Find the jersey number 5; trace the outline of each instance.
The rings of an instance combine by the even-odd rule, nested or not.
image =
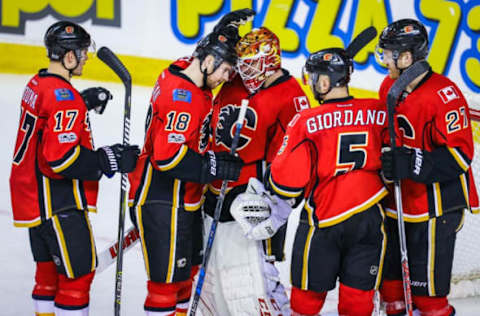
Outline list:
[[[343,133],[338,135],[337,152],[336,167],[335,172],[335,176],[343,174],[352,170],[363,168],[365,166],[367,155],[367,153],[364,147],[368,145],[368,132],[360,132],[356,133]]]
[[[37,117],[30,113],[31,112],[26,111],[23,120],[21,124],[21,129],[24,133],[24,136],[22,142],[15,153],[13,163],[17,165],[22,161],[34,131]]]

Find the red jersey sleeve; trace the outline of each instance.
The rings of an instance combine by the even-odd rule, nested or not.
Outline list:
[[[291,121],[288,126],[287,131],[283,139],[283,142],[271,166],[270,184],[275,193],[284,198],[295,198],[300,196],[303,192],[311,177],[312,161],[309,146],[309,141],[306,136],[302,123],[301,114],[297,114]]]

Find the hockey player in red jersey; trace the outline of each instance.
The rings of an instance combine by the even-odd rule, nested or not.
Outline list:
[[[279,282],[278,272],[273,264],[276,254],[278,259],[283,260],[283,237],[279,237],[279,245],[275,245],[275,240],[266,240],[264,253],[261,242],[246,239],[242,230],[231,214],[231,206],[238,195],[246,191],[250,177],[262,180],[266,168],[279,148],[288,123],[297,112],[309,107],[308,99],[298,83],[286,70],[281,68],[280,45],[277,36],[265,27],[261,27],[244,35],[237,44],[239,59],[237,67],[238,74],[231,82],[225,83],[215,99],[212,120],[213,138],[213,151],[228,152],[232,143],[234,123],[237,119],[242,99],[249,99],[244,126],[241,132],[237,153],[245,162],[238,180],[229,182],[214,243],[205,281],[202,291],[201,309],[203,314],[228,315],[256,315],[263,314],[278,315],[288,307],[288,300],[283,287]],[[217,198],[221,187],[221,181],[215,181],[209,185],[203,210],[208,214],[205,227],[209,229],[216,205]]]
[[[373,309],[373,296],[380,283],[386,239],[383,227],[384,214],[380,202],[387,192],[379,173],[381,167],[380,154],[386,131],[387,114],[385,105],[377,99],[356,99],[348,95],[348,84],[353,68],[352,57],[342,48],[329,48],[310,54],[303,72],[320,106],[297,114],[290,122],[281,147],[272,164],[267,186],[275,195],[271,198],[266,198],[271,210],[270,218],[251,229],[249,235],[253,238],[271,235],[290,214],[285,201],[305,201],[296,233],[292,251],[291,273],[292,289],[290,302],[293,315],[318,315],[324,303],[328,291],[334,289],[338,279],[340,283],[338,310],[339,315],[360,316],[370,316]]]
[[[91,88],[79,93],[70,83],[71,76],[80,76],[87,59],[87,51],[92,43],[90,36],[80,25],[62,20],[49,27],[44,38],[50,62],[47,70],[43,69],[28,82],[21,101],[21,113],[10,178],[11,201],[15,226],[29,228],[31,250],[36,263],[35,284],[32,295],[36,315],[79,316],[88,316],[89,292],[96,265],[96,252],[88,212],[96,210],[98,181],[103,174],[111,176],[116,172],[128,172],[134,169],[139,150],[137,146],[125,146],[118,144],[93,150],[87,111],[93,109],[100,113],[105,107],[110,95],[105,88]]]
[[[474,151],[468,105],[458,87],[446,77],[434,72],[430,69],[418,77],[406,88],[397,107],[395,108],[397,149],[382,153],[382,167],[385,177],[401,179],[401,186],[406,238],[413,302],[422,315],[448,316],[455,315],[455,311],[446,298],[449,292],[456,234],[462,227],[465,209],[478,212],[478,199],[470,166],[473,158]],[[399,75],[416,61],[425,59],[428,53],[428,35],[424,26],[416,20],[404,19],[392,23],[383,30],[376,50],[381,61],[388,69],[389,75],[384,79],[379,92],[381,99],[385,100],[390,88]],[[393,195],[389,197],[386,210],[387,214],[386,226],[388,237],[387,253],[382,293],[388,315],[402,315],[405,311],[401,271],[396,209]]]
[[[134,172],[130,174],[131,189],[130,197],[133,208],[135,221],[140,233],[145,264],[148,277],[147,287],[148,293],[144,306],[147,315],[186,315],[191,292],[192,278],[202,261],[202,218],[199,210],[204,200],[204,184],[217,179],[237,180],[243,163],[240,159],[225,152],[215,153],[209,149],[210,123],[212,112],[212,89],[230,78],[237,60],[237,56],[234,46],[222,30],[216,29],[200,41],[192,58],[179,60],[161,73],[154,87],[147,116],[145,145]],[[238,20],[247,19],[251,10],[238,10],[224,17]]]

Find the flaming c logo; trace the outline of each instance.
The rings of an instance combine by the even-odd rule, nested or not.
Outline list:
[[[69,26],[65,27],[65,29],[66,33],[71,34],[74,32],[74,27],[72,26]]]

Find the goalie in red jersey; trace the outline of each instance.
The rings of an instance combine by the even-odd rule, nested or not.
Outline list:
[[[249,203],[248,200],[238,200],[238,195],[256,188],[248,185],[250,179],[263,179],[265,169],[271,162],[280,146],[288,123],[295,114],[303,109],[309,108],[309,102],[298,82],[287,70],[281,68],[280,43],[276,35],[264,26],[245,34],[236,45],[239,60],[237,66],[238,75],[230,82],[224,84],[214,101],[212,120],[213,138],[213,151],[224,152],[230,151],[234,130],[234,124],[237,119],[242,99],[249,99],[249,104],[246,113],[244,126],[241,132],[236,154],[245,162],[238,180],[229,182],[227,191],[223,205],[204,285],[202,291],[202,299],[199,305],[204,315],[211,313],[218,315],[253,315],[266,314],[275,315],[284,314],[288,306],[288,300],[284,288],[279,282],[278,272],[273,263],[274,259],[283,260],[283,240],[286,226],[273,240],[267,239],[262,250],[262,242],[245,239],[243,231],[233,217],[234,205]],[[204,206],[207,230],[213,216],[222,181],[214,181],[209,185]]]
[[[393,151],[386,151],[382,156],[382,168],[386,178],[400,179],[405,224],[406,242],[410,272],[413,303],[422,315],[448,316],[456,314],[454,308],[450,306],[446,296],[449,294],[456,233],[462,228],[465,208],[478,213],[478,199],[471,167],[474,150],[468,105],[457,85],[444,76],[434,72],[430,69],[416,78],[408,85],[395,109],[397,146]],[[382,31],[377,48],[377,54],[382,64],[388,68],[389,74],[382,83],[379,94],[381,99],[386,100],[388,91],[399,75],[415,62],[426,58],[428,51],[428,35],[424,26],[416,20],[404,19],[391,24]],[[382,295],[385,302],[388,315],[400,315],[405,312],[401,271],[396,209],[393,195],[386,202],[388,243]]]
[[[116,172],[126,173],[134,169],[139,150],[137,146],[125,146],[118,144],[94,150],[87,112],[90,108],[101,114],[111,96],[105,88],[89,88],[80,93],[70,83],[71,76],[81,76],[87,58],[87,52],[93,43],[88,33],[79,25],[64,20],[49,26],[44,39],[50,61],[48,69],[43,69],[28,82],[22,98],[20,124],[18,131],[10,178],[11,201],[15,226],[29,228],[31,250],[36,263],[35,284],[32,295],[36,315],[79,316],[88,316],[89,293],[96,266],[96,251],[88,211],[96,211],[98,181],[103,174],[111,176]]]

